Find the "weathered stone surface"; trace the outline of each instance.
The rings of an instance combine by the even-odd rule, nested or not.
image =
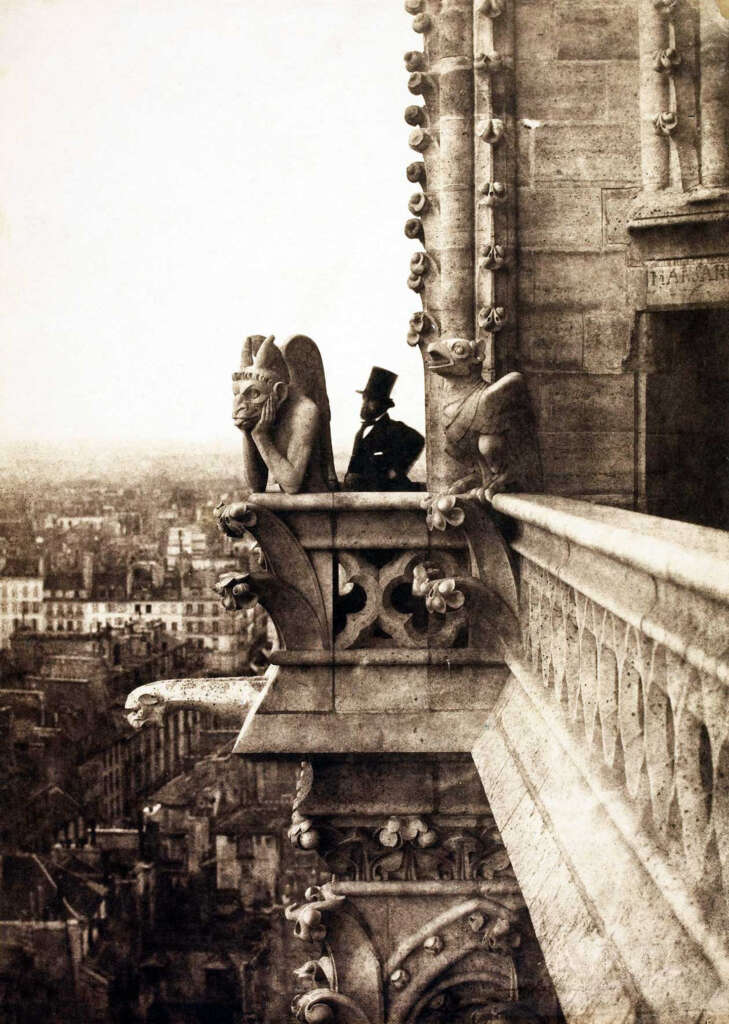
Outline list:
[[[521,188],[518,195],[520,240],[523,247],[534,250],[559,251],[599,251],[602,246],[602,215],[601,190],[597,187],[584,187],[569,185],[558,187],[547,187],[537,184],[535,188]]]
[[[629,350],[632,324],[632,317],[626,314],[616,314],[586,313],[584,321],[584,369],[591,373],[623,373],[622,363]]]
[[[682,308],[696,306],[704,307],[725,304],[729,298],[729,256],[703,259],[684,259],[656,262],[647,267],[645,282],[645,309]]]
[[[640,157],[638,129],[634,122],[609,124],[546,124],[536,130],[535,143],[535,180],[558,181],[607,181],[637,183],[640,176]]]
[[[579,312],[567,312],[563,313],[548,309],[546,310],[531,310],[523,312],[519,325],[519,346],[522,359],[525,365],[530,367],[575,370],[581,369],[583,356],[583,314]]]
[[[605,63],[607,85],[606,120],[610,121],[627,122],[634,120],[639,104],[639,66],[637,61],[610,60]]]
[[[422,667],[374,665],[340,666],[337,670],[335,698],[335,707],[338,712],[345,713],[380,711],[417,711],[427,709],[427,696],[423,683],[425,674]]]
[[[557,14],[557,24],[553,30],[559,39],[557,57],[561,60],[623,60],[638,59],[637,9],[633,3],[590,2],[559,4]]]
[[[598,1021],[608,1024],[634,1020],[634,993],[622,978],[621,966],[608,949],[582,892],[575,884],[550,823],[530,792],[531,783],[523,777],[521,766],[507,746],[503,732],[492,726],[482,737],[474,750],[474,759],[491,801],[492,810],[507,844],[514,843],[513,865],[529,904],[531,918],[567,1019]],[[501,765],[497,783],[492,779],[490,768],[492,762]],[[518,837],[529,835],[532,841],[520,844]],[[586,977],[592,979],[589,987],[583,983]]]
[[[538,680],[528,683],[529,700],[521,690],[523,676],[509,684],[490,726],[473,751],[494,814],[507,843],[517,844],[510,854],[567,1019],[630,1020],[645,1005],[662,1021],[690,1020],[713,995],[718,980],[699,946],[686,934],[671,905],[641,865],[625,835],[618,831],[608,809],[594,795],[580,769],[568,758],[558,736],[539,713],[544,691]],[[578,934],[577,960],[565,955]],[[518,836],[536,837],[538,841],[520,844]],[[498,781],[493,778],[492,763],[499,765]],[[584,985],[585,970],[590,971],[591,985]],[[619,981],[629,975],[634,984]]]
[[[265,713],[310,711],[315,713],[332,710],[333,670],[331,666],[308,666],[304,668],[297,668],[287,666],[270,692],[263,709]]]
[[[537,253],[532,255],[532,265],[534,269],[534,284],[533,301],[540,306],[553,306],[563,309],[624,309],[626,304],[626,267],[624,254],[617,252],[606,254],[559,254]]]
[[[315,764],[313,789],[306,802],[307,813],[316,815],[341,814],[344,808],[349,814],[366,813],[372,815],[431,813],[438,809],[435,792],[435,765],[428,763],[419,763],[412,759],[386,759],[362,758],[355,769],[343,770],[341,761],[319,760]]]
[[[555,30],[555,4],[549,0],[515,0],[515,16],[516,34],[519,41],[519,53],[522,59],[528,58],[553,60],[556,56],[559,43],[558,34]]]
[[[539,428],[547,430],[558,428],[562,432],[596,432],[632,430],[632,415],[634,382],[632,375],[614,376],[591,376],[584,374],[534,374],[529,377]]]
[[[379,714],[294,714],[258,715],[245,735],[239,736],[234,748],[234,753],[279,753],[284,750],[294,754],[317,753],[366,753],[389,752],[394,753],[469,752],[483,727],[486,712],[423,712],[411,713],[386,712]]]
[[[603,117],[606,85],[606,66],[602,63],[588,64],[570,61],[549,61],[529,59],[519,61],[516,68],[517,98],[517,117],[547,121],[594,121]]]
[[[603,203],[603,214],[604,240],[606,245],[627,245],[629,241],[627,228],[630,205],[634,200],[639,190],[634,188],[607,188],[602,191]]]
[[[566,483],[567,479],[572,478],[569,488],[573,491],[578,481],[586,482],[593,475],[601,480],[602,489],[632,490],[634,469],[634,435],[632,429],[601,432],[561,432],[547,431],[541,435],[543,463],[546,475],[553,480],[559,479],[561,483]],[[595,470],[595,459],[599,459],[599,470]]]
[[[504,666],[487,667],[474,665],[447,669],[437,666],[429,666],[428,675],[427,695],[429,706],[432,710],[444,711],[455,710],[491,710],[502,688],[508,673]]]

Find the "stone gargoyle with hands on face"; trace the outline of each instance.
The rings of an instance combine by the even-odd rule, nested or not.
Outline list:
[[[243,467],[244,487],[251,492],[264,492],[270,475],[283,491],[290,494],[336,490],[338,485],[332,457],[329,405],[321,357],[315,342],[302,335],[295,335],[280,348],[274,343],[274,337],[255,335],[245,339],[240,370],[233,374],[233,421],[243,435]]]

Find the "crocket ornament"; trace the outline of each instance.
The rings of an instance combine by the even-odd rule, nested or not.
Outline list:
[[[446,451],[469,471],[450,485],[447,494],[463,495],[490,503],[495,494],[506,491],[541,492],[543,484],[536,428],[524,377],[519,372],[511,372],[492,384],[483,380],[481,374],[483,358],[476,341],[459,338],[433,340],[427,347],[427,370],[453,382],[452,396],[447,389],[444,394],[443,418],[446,436]]]

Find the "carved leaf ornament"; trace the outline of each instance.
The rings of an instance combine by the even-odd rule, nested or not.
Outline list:
[[[426,522],[429,530],[436,529],[444,532],[448,526],[459,526],[463,524],[465,517],[465,511],[457,505],[457,495],[441,494],[437,495],[427,495],[421,506],[426,510]]]

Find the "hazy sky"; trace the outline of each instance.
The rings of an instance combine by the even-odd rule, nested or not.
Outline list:
[[[0,433],[5,440],[152,439],[237,442],[230,418],[231,372],[237,368],[242,338],[249,333],[310,334],[322,349],[332,402],[334,446],[347,447],[358,425],[356,395],[375,362],[398,372],[396,414],[422,427],[422,369],[419,354],[405,344],[408,317],[421,303],[405,284],[413,245],[402,234],[412,187],[404,176],[410,159],[403,110],[410,98],[402,54],[419,44],[400,0],[307,0],[283,5],[252,0],[3,0],[0,11],[0,173],[2,179],[0,265],[3,352]]]

